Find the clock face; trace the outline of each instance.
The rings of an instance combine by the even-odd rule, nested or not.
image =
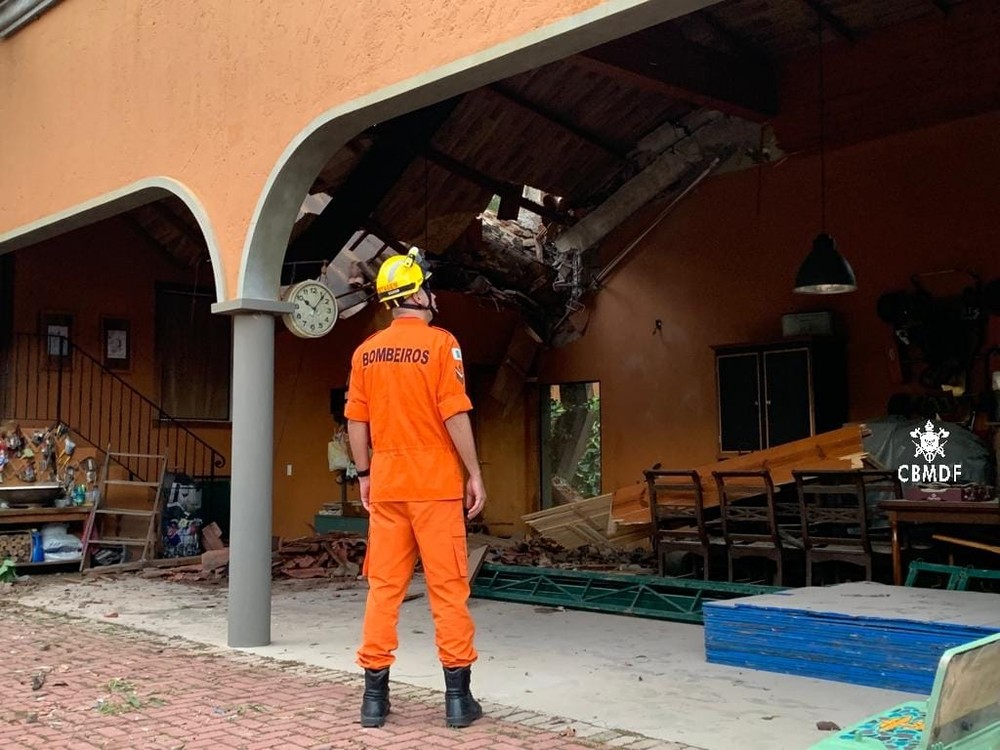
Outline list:
[[[325,335],[333,328],[338,316],[336,300],[329,288],[323,284],[315,281],[304,281],[293,286],[287,291],[286,300],[296,305],[294,311],[283,316],[286,325],[295,335],[306,338],[313,338]]]

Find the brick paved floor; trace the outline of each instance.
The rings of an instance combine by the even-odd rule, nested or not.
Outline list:
[[[676,750],[682,746],[498,706],[486,706],[487,716],[465,731],[445,728],[441,693],[399,684],[392,685],[393,713],[384,729],[361,730],[357,718],[362,682],[359,675],[270,660],[237,652],[217,651],[184,641],[173,641],[111,624],[86,622],[43,612],[30,611],[0,598],[0,749],[194,750],[212,748],[223,750],[286,750],[332,748],[411,750],[440,747],[455,750],[580,750],[605,747]]]

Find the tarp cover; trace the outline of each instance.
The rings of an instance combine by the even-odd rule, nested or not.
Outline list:
[[[888,418],[866,422],[871,434],[864,438],[864,449],[877,461],[895,472],[902,466],[935,466],[934,472],[927,472],[943,483],[962,484],[970,482],[993,485],[995,467],[991,449],[986,443],[969,430],[958,424],[940,420]],[[956,467],[960,467],[960,474],[956,480],[953,475]]]

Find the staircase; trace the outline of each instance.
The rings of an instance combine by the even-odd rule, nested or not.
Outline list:
[[[226,464],[224,456],[116,374],[103,366],[99,360],[66,339],[37,334],[14,334],[7,348],[0,352],[0,419],[51,424],[62,422],[81,438],[103,451],[110,445],[113,451],[147,455],[165,455],[171,471],[210,485],[221,477]],[[134,480],[148,482],[158,481],[156,462],[123,454],[115,460]],[[62,350],[61,357],[48,354]]]

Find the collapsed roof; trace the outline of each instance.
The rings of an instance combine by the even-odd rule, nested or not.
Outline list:
[[[416,244],[431,253],[437,286],[480,295],[520,309],[534,329],[550,341],[609,265],[595,250],[605,236],[644,204],[660,198],[668,208],[711,172],[752,165],[816,146],[815,130],[782,126],[778,94],[788,86],[789,72],[813,61],[820,42],[849,46],[880,35],[880,44],[908,22],[946,22],[952,7],[977,4],[975,0],[729,0],[692,14],[368,128],[333,154],[314,182],[290,237],[283,282],[320,275],[325,263],[333,261],[328,277],[350,301],[341,307],[350,314],[364,303],[378,260]],[[186,264],[198,263],[200,234],[191,218],[169,200],[132,211],[136,226]],[[978,44],[969,25],[950,29],[949,45]],[[801,72],[793,83],[801,89],[816,79]],[[873,128],[855,130],[869,138]]]

